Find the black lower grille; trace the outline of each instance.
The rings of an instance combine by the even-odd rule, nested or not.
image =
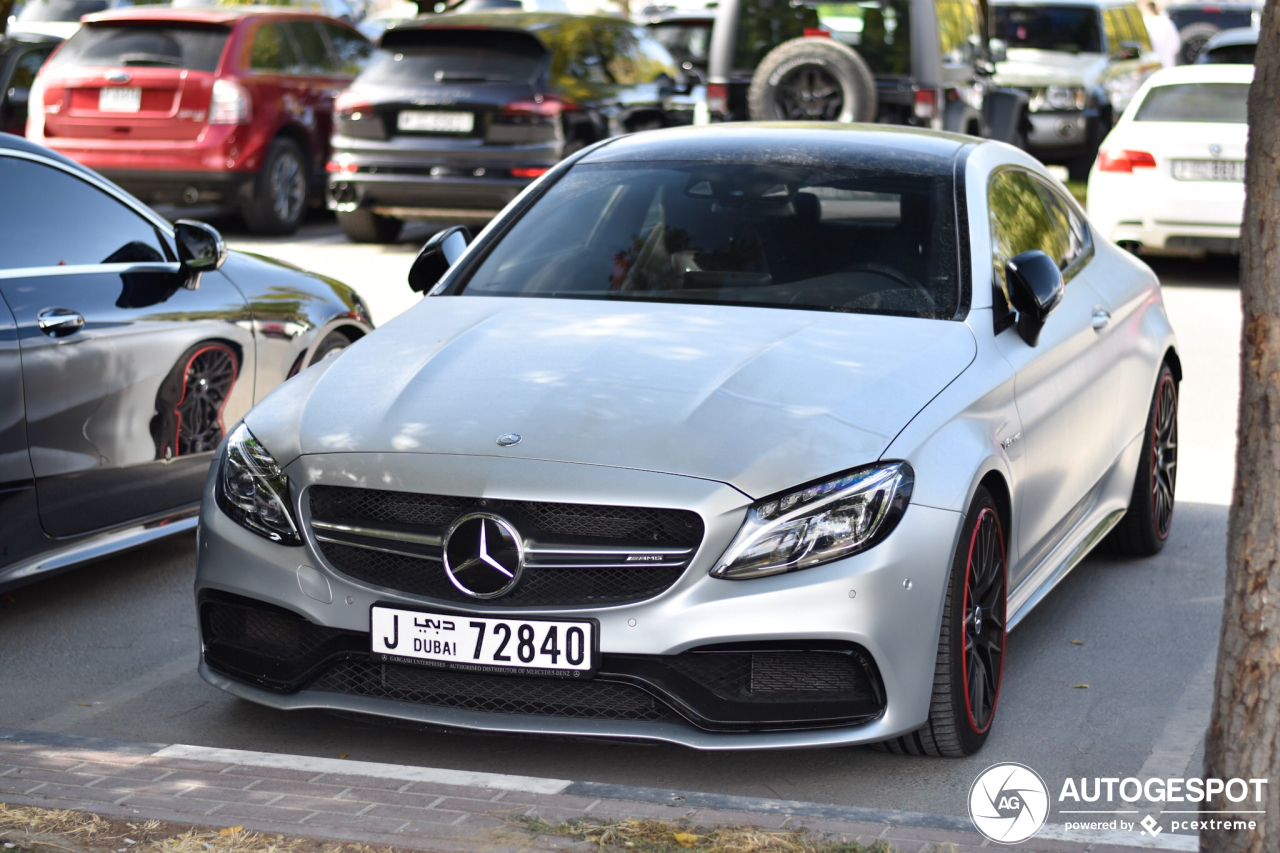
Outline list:
[[[497,514],[511,522],[530,546],[522,579],[510,592],[485,603],[497,607],[615,604],[645,600],[668,590],[684,573],[703,537],[704,527],[699,514],[685,510],[524,501],[505,501],[318,485],[307,489],[313,534],[318,549],[333,568],[357,580],[378,586],[444,601],[478,603],[448,579],[441,560],[443,538],[451,523],[468,512],[483,511]]]
[[[290,689],[296,686],[326,660],[343,653],[368,651],[368,634],[331,629],[311,622],[298,614],[249,599],[224,593],[206,594],[200,605],[201,634],[207,660],[215,669],[276,689]]]
[[[798,701],[826,698],[836,694],[845,698],[866,698],[872,695],[872,681],[868,678],[860,656],[840,651],[771,651],[744,653],[689,653],[672,657],[669,666],[720,697],[740,701]]]
[[[600,720],[662,721],[679,718],[661,702],[641,689],[630,685],[599,680],[580,681],[467,673],[374,662],[370,660],[345,660],[335,664],[311,686],[313,690],[379,698],[431,706],[495,713]]]

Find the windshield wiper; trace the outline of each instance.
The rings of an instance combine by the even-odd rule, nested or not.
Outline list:
[[[437,70],[434,74],[434,79],[438,82],[450,81],[457,82],[507,82],[511,80],[510,75],[497,75],[474,72],[452,72]]]

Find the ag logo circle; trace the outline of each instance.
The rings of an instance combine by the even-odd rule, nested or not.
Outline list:
[[[1006,844],[1015,844],[1026,840],[1037,834],[1043,826],[1048,815],[1050,801],[1047,786],[1039,775],[1027,766],[1015,763],[1003,763],[994,765],[981,773],[972,785],[969,796],[969,814],[976,828],[991,841]]]

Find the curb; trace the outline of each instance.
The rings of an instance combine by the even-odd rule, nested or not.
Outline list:
[[[639,814],[650,817],[654,806],[671,807],[673,820],[700,811],[713,812],[717,823],[732,823],[737,813],[747,822],[750,816],[771,816],[773,824],[795,827],[820,821],[822,832],[840,831],[835,824],[846,823],[858,836],[877,826],[881,830],[878,837],[947,840],[948,835],[967,837],[985,846],[967,818],[959,816],[591,782],[457,770],[186,745],[132,742],[114,739],[0,728],[0,763],[4,763],[4,747],[8,744],[136,757],[139,761],[204,762],[211,766],[231,766],[396,782],[494,791],[498,800],[510,793],[532,795],[552,804],[554,797],[564,797],[566,802],[609,801],[612,813],[627,812],[626,803],[651,806]],[[1083,832],[1048,823],[1028,844],[1045,841],[1079,845],[1080,852],[1101,847],[1182,851],[1198,851],[1198,837],[1191,835],[1149,836],[1120,831]],[[405,837],[375,830],[353,832],[328,827],[323,834],[342,840],[407,845]],[[72,803],[75,808],[124,817],[136,816],[139,812],[119,803],[89,801]],[[309,825],[274,822],[268,819],[255,822],[266,831],[310,836]],[[0,797],[33,805],[48,801],[36,789],[16,797],[0,793]],[[164,820],[192,823],[193,815],[174,812],[163,816]],[[224,819],[233,819],[234,807],[227,807]]]

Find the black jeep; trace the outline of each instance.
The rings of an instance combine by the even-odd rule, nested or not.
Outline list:
[[[712,38],[708,86],[708,107],[717,120],[804,120],[906,124],[1018,142],[1024,133],[1026,94],[997,88],[990,83],[994,62],[1003,58],[999,45],[987,44],[984,3],[979,0],[864,0],[832,4],[812,0],[723,0],[719,6]]]

